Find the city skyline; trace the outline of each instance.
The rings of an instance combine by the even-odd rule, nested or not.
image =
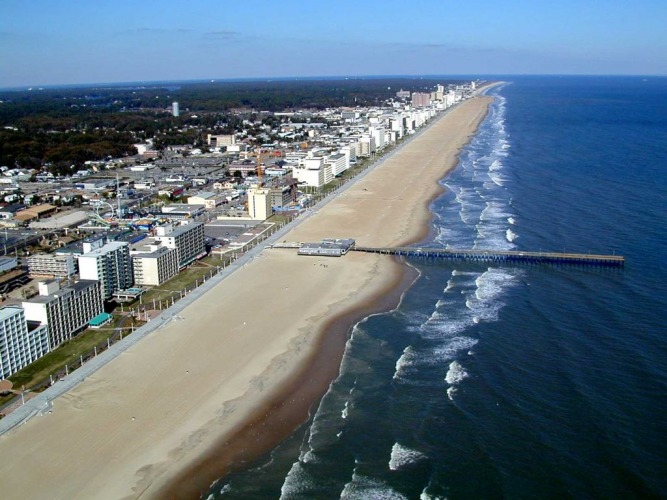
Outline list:
[[[79,84],[107,82],[334,76],[504,74],[616,74],[667,75],[667,38],[662,27],[667,15],[667,6],[654,0],[633,4],[590,1],[583,5],[569,0],[548,6],[514,0],[501,5],[484,0],[468,5],[423,1],[406,5],[396,1],[355,3],[347,0],[313,5],[295,1],[280,2],[256,1],[227,5],[205,0],[183,6],[172,1],[134,3],[126,0],[96,4],[75,0],[55,3],[37,0],[27,9],[25,3],[9,0],[0,5],[0,87]]]

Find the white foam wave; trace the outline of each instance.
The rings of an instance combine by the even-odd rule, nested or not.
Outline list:
[[[477,344],[478,340],[468,337],[461,337],[450,338],[446,343],[434,346],[426,347],[420,349],[414,346],[407,346],[395,364],[395,372],[392,380],[403,383],[410,383],[410,374],[420,367],[435,366],[440,366],[445,362],[452,360],[462,352],[468,351]],[[467,326],[473,323],[469,321]]]
[[[448,397],[451,401],[453,401],[454,395],[457,391],[456,387],[454,386],[450,386],[447,390],[446,392]]]
[[[435,356],[437,356],[440,361],[451,359],[462,351],[471,349],[473,347],[478,343],[479,340],[468,337],[455,337],[447,344],[436,348],[434,351]]]
[[[496,172],[489,172],[489,177],[496,186],[501,187],[505,186],[505,182],[507,181],[506,177]]]
[[[345,420],[348,416],[349,408],[349,401],[347,401],[346,400],[345,405],[341,413],[341,417]]]
[[[510,217],[507,218],[507,222],[513,225],[516,225],[516,220],[515,218],[510,216]]]
[[[448,384],[453,385],[457,384],[469,376],[461,364],[457,360],[450,363],[448,371],[445,377],[445,380]]]
[[[488,170],[491,171],[495,171],[499,170],[503,168],[503,166],[502,162],[498,159],[494,159],[490,165],[489,166]]]
[[[514,242],[519,236],[510,229],[507,229],[506,232],[506,238],[508,242]]]
[[[301,462],[297,461],[292,466],[285,479],[281,488],[281,494],[280,499],[288,499],[301,496],[307,496],[307,493],[313,489],[316,485],[316,481],[314,479],[304,468]]]
[[[389,462],[389,470],[396,471],[414,465],[426,458],[426,455],[418,451],[411,449],[396,442],[393,446],[391,452],[391,456]]]
[[[478,300],[490,301],[501,295],[508,284],[512,283],[516,280],[516,276],[513,273],[503,269],[495,268],[488,268],[488,270],[480,275],[476,280],[477,288],[475,295]]]
[[[408,498],[391,488],[386,482],[358,474],[355,470],[351,481],[346,484],[340,496],[341,500],[357,500],[355,499],[366,500],[370,499],[377,500],[403,500]]]

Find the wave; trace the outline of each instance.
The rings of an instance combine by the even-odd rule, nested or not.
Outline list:
[[[510,229],[507,229],[506,232],[506,238],[508,242],[514,242],[518,237],[518,235]]]
[[[340,496],[341,500],[369,499],[388,500],[407,500],[405,496],[396,491],[389,485],[383,481],[359,474],[355,470],[351,481],[346,484]]]
[[[415,382],[410,376],[425,367],[439,367],[445,362],[452,360],[464,351],[470,352],[470,349],[478,343],[478,340],[468,337],[455,337],[446,343],[434,346],[419,348],[411,345],[405,348],[403,352],[396,362],[393,380],[397,382],[409,384]],[[467,326],[473,323],[471,320]]]
[[[450,363],[448,371],[445,377],[445,381],[450,385],[454,385],[459,383],[466,378],[468,378],[469,375],[458,361],[454,361]]]
[[[284,480],[281,490],[280,500],[286,500],[297,497],[307,496],[308,492],[311,491],[317,487],[317,482],[308,472],[298,460],[292,466]]]
[[[454,396],[457,391],[457,389],[455,386],[451,386],[447,389],[446,393],[451,402],[452,401],[454,400]]]
[[[389,463],[389,469],[393,471],[397,471],[417,464],[427,458],[426,455],[418,451],[411,449],[396,442],[392,448]]]

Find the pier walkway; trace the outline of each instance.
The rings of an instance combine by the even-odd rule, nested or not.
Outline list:
[[[546,252],[456,249],[401,247],[364,247],[355,245],[348,250],[352,251],[400,256],[408,258],[441,259],[462,261],[519,264],[542,264],[575,265],[613,267],[623,267],[625,263],[625,257],[618,255],[610,255]],[[273,244],[271,248],[300,249],[303,243],[282,241],[284,242]]]
[[[445,259],[452,260],[480,262],[543,264],[556,264],[589,265],[612,267],[624,267],[625,260],[623,256],[613,255],[603,255],[568,253],[485,250],[449,249],[400,247],[392,248],[360,247],[355,245],[351,250],[360,252],[375,253],[400,256],[411,258]]]

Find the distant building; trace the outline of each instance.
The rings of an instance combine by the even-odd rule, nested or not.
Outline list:
[[[5,256],[0,258],[0,273],[4,273],[12,270],[16,268],[18,264],[17,263],[17,257],[9,257]]]
[[[296,193],[295,184],[271,188],[271,206],[277,208],[282,208],[286,206],[295,201]]]
[[[207,142],[209,146],[214,147],[226,147],[231,146],[236,144],[236,139],[233,134],[229,134],[219,135],[207,134]]]
[[[13,218],[16,213],[26,209],[26,205],[19,203],[5,206],[0,208],[0,219],[8,219]]]
[[[54,278],[69,278],[77,272],[77,263],[75,259],[72,255],[36,254],[28,257],[27,261],[29,272],[31,276],[48,276]]]
[[[47,326],[51,350],[73,337],[73,335],[86,328],[89,321],[103,311],[103,305],[100,282],[89,280],[82,280],[66,287],[62,288],[56,280],[51,280],[38,283],[39,295],[22,303],[26,319]]]
[[[412,107],[420,107],[429,106],[431,98],[431,93],[424,93],[416,92],[412,94]]]
[[[0,379],[4,379],[38,359],[50,351],[50,346],[47,326],[39,323],[27,322],[24,310],[17,306],[0,307]]]
[[[180,114],[179,107],[179,103],[177,102],[173,102],[172,105],[172,114],[174,117],[178,117]]]
[[[200,222],[193,222],[193,223],[182,225],[173,230],[171,225],[163,226],[156,229],[157,234],[154,239],[162,243],[165,247],[169,248],[176,249],[178,253],[178,262],[179,268],[183,268],[194,261],[198,258],[205,255],[206,251],[205,245],[204,224]]]
[[[204,205],[206,209],[213,209],[224,202],[224,198],[213,192],[201,192],[187,198],[188,205]]]
[[[182,219],[193,218],[203,213],[206,208],[204,204],[170,204],[162,207],[161,211],[164,217],[171,219],[180,220]]]
[[[248,191],[248,209],[250,217],[257,220],[266,220],[272,215],[271,190],[267,188],[253,188]]]
[[[132,262],[129,253],[129,244],[126,242],[114,241],[106,244],[100,248],[93,250],[78,257],[80,277],[84,280],[96,280],[101,283],[102,295],[107,300],[113,296],[114,291],[121,290],[131,287],[133,282]]]

